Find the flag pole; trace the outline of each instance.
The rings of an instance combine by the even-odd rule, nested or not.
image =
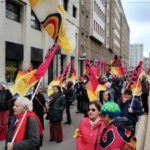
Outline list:
[[[25,112],[18,127],[16,131],[14,136],[13,137],[12,142],[11,140],[11,144],[13,144],[19,131],[24,120],[26,116],[27,112],[26,110]],[[41,81],[42,83],[43,78],[44,77],[42,77],[39,82],[33,95],[31,99],[32,102],[34,98],[39,86],[40,86]]]
[[[43,79],[43,77],[42,77],[39,82],[37,86],[33,95],[32,96],[31,100],[32,102],[38,89]]]

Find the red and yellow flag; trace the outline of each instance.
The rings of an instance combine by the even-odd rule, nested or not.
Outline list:
[[[76,72],[75,68],[74,63],[75,62],[71,61],[70,71],[68,80],[71,80],[74,84],[76,80]]]
[[[54,41],[54,43],[58,43],[59,47],[63,48],[66,51],[64,52],[69,52],[72,50],[72,46],[71,45],[68,37],[69,33],[66,32],[65,28],[67,28],[66,25],[65,21],[66,19],[65,12],[63,8],[63,6],[59,0],[29,0],[29,1],[34,12],[38,18],[41,23],[41,24],[45,30],[46,30],[49,35]]]
[[[84,63],[85,67],[85,76],[86,76],[88,81],[86,85],[86,87],[89,99],[90,99],[90,101],[98,99],[97,94],[96,96],[95,92],[99,83],[98,82],[98,81],[95,76],[92,70],[88,61],[85,61],[85,65]]]

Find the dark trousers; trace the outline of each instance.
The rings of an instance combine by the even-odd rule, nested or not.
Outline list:
[[[72,122],[71,118],[70,109],[70,105],[71,105],[68,101],[66,104],[66,113],[67,119],[67,123],[71,123]]]
[[[50,138],[55,140],[56,141],[62,141],[63,137],[62,126],[61,127],[61,122],[59,123],[50,122]]]
[[[142,94],[142,103],[144,110],[145,113],[148,113],[149,112],[148,101],[148,94]]]
[[[81,96],[77,96],[77,111],[81,112],[81,105],[82,97]]]

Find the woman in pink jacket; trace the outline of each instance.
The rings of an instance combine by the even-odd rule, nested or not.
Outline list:
[[[104,128],[105,127],[104,124],[101,119],[100,115],[100,111],[101,103],[100,105],[99,101],[93,101],[89,103],[88,116],[90,118],[84,118],[81,120],[77,135],[77,150],[100,150],[99,145],[98,147],[99,143],[101,137],[102,131]]]

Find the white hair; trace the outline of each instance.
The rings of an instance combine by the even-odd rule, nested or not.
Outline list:
[[[21,97],[21,96],[17,98],[16,101],[19,101],[22,106],[23,106],[24,108],[25,106],[28,111],[32,111],[33,109],[33,105],[32,100],[31,102],[28,98],[24,97]]]

